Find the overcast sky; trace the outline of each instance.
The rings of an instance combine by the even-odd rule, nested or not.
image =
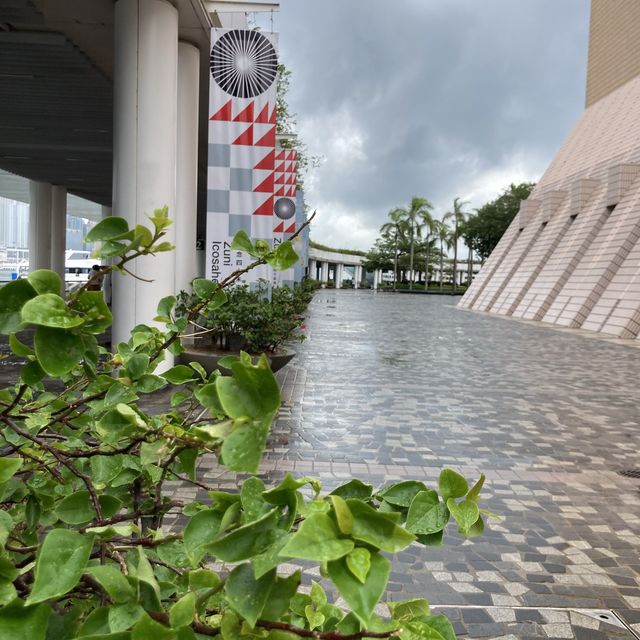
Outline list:
[[[307,178],[307,203],[319,213],[311,234],[314,240],[331,246],[369,249],[390,209],[407,204],[414,194],[431,199],[437,216],[447,211],[456,195],[471,202],[470,209],[496,197],[510,183],[539,178],[584,108],[588,32],[589,0],[337,0],[281,0],[281,12],[273,21],[280,34],[280,58],[293,73],[289,99],[291,110],[297,114],[299,132],[312,154],[323,155],[324,163]]]

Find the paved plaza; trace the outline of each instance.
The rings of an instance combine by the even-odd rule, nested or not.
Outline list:
[[[328,490],[353,475],[375,484],[410,478],[435,483],[441,466],[449,466],[475,479],[482,470],[486,475],[485,504],[504,519],[490,524],[483,538],[465,542],[452,528],[446,545],[440,548],[411,547],[396,559],[387,596],[394,599],[423,595],[454,619],[457,632],[464,638],[574,638],[585,640],[634,637],[631,628],[640,635],[640,481],[618,475],[621,470],[638,468],[640,351],[632,346],[455,309],[457,298],[350,291],[321,290],[315,295],[306,324],[308,336],[293,363],[280,373],[285,403],[262,468],[265,477],[274,481],[288,471],[319,476]],[[233,486],[235,479],[207,460],[200,469],[204,482]],[[192,493],[188,487],[176,487],[177,492]]]

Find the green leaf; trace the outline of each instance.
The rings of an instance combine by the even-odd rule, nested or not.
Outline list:
[[[337,525],[331,517],[321,513],[316,513],[303,521],[298,530],[280,552],[281,556],[324,562],[341,558],[353,550],[354,544],[352,540],[340,538],[340,532]]]
[[[38,553],[35,568],[35,579],[31,593],[27,599],[27,604],[34,604],[58,597],[67,593],[77,585],[87,564],[93,544],[93,536],[80,534],[70,530],[62,529],[53,529],[46,536]]]
[[[447,500],[447,506],[451,514],[459,525],[461,532],[466,533],[474,525],[480,516],[479,508],[475,502],[471,500],[463,500],[458,505],[452,497]]]
[[[43,604],[32,606],[23,607],[21,601],[17,601],[0,609],[0,638],[11,640],[45,640],[49,617],[52,609],[47,605]]]
[[[81,337],[63,329],[57,329],[44,326],[39,326],[36,331],[34,342],[36,356],[40,365],[45,372],[52,376],[61,376],[72,370],[81,360],[84,350],[84,345]]]
[[[172,384],[184,384],[191,381],[197,380],[197,377],[193,369],[189,366],[180,364],[173,367],[161,375]]]
[[[430,613],[430,609],[428,601],[422,598],[387,602],[386,604],[392,617],[397,620],[403,621],[409,619],[421,616],[428,616]]]
[[[206,299],[213,295],[216,290],[219,289],[219,285],[216,283],[210,280],[202,278],[197,278],[192,281],[192,288],[195,295],[200,299]]]
[[[95,518],[96,514],[88,491],[78,491],[67,496],[59,503],[54,511],[59,519],[68,524],[85,524]],[[104,517],[109,517],[115,514],[122,507],[122,502],[116,497],[106,494],[100,494],[98,500]]]
[[[371,567],[368,575],[364,583],[356,578],[349,569],[345,558],[329,562],[327,566],[329,576],[343,598],[362,623],[366,627],[375,607],[385,590],[390,571],[390,562],[384,557],[374,552],[371,556]]]
[[[147,614],[145,613],[135,625],[132,630],[131,640],[176,640],[176,636],[174,631],[155,621]]]
[[[481,515],[480,515],[474,524],[466,531],[464,533],[467,537],[471,538],[480,536],[483,534],[485,526],[484,521]]]
[[[427,487],[422,482],[409,480],[393,484],[378,493],[379,496],[387,502],[396,506],[408,508],[416,494],[421,491],[428,491]]]
[[[224,412],[218,396],[217,388],[215,383],[210,383],[198,387],[194,394],[199,403],[205,408],[215,415],[223,415]]]
[[[276,538],[275,530],[277,522],[278,510],[274,509],[261,518],[222,535],[212,543],[204,545],[207,551],[223,562],[237,562],[249,559],[254,556],[262,553],[275,542]]]
[[[143,442],[140,446],[140,461],[143,467],[148,465],[157,463],[164,459],[170,452],[170,445],[165,439],[160,439],[153,442]]]
[[[205,509],[200,511],[192,517],[184,530],[183,537],[186,551],[193,565],[197,565],[205,555],[206,551],[202,546],[213,541],[217,535],[222,518],[222,514],[216,510],[210,509]]]
[[[23,463],[22,459],[20,458],[2,457],[4,458],[0,458],[0,484],[5,483],[13,477],[15,473],[19,470]]]
[[[351,534],[353,527],[353,516],[347,504],[344,499],[337,495],[330,495],[331,502],[332,502],[338,526],[341,532],[345,534]]]
[[[129,629],[139,621],[144,614],[144,609],[138,604],[134,602],[113,605],[109,607],[108,618],[109,627],[112,632],[121,633]]]
[[[220,289],[215,292],[215,294],[207,304],[207,311],[211,312],[215,311],[222,306],[227,303],[228,297],[226,293],[223,289]]]
[[[23,366],[20,371],[20,376],[23,382],[29,386],[33,386],[37,384],[45,377],[46,373],[37,361],[33,361]]]
[[[110,216],[104,218],[91,229],[85,238],[86,243],[111,240],[129,232],[128,222],[123,218],[114,216]]]
[[[256,477],[249,477],[242,485],[240,493],[242,506],[246,522],[251,522],[263,516],[266,512],[270,510],[270,506],[267,504],[262,495],[265,490],[264,482]]]
[[[30,272],[27,279],[38,294],[50,293],[59,296],[62,289],[62,281],[60,277],[56,272],[46,269],[41,269]]]
[[[111,326],[113,318],[111,313],[104,299],[104,294],[100,291],[82,291],[72,305],[72,309],[80,314],[84,321],[83,330],[93,334],[102,334]]]
[[[420,534],[433,534],[443,530],[448,521],[449,517],[445,504],[440,502],[438,494],[432,490],[418,492],[411,504],[407,515],[406,528],[413,533]]]
[[[318,628],[323,624],[325,620],[325,616],[321,613],[315,610],[312,606],[308,605],[305,609],[305,616],[309,624],[309,628],[312,630]]]
[[[8,580],[0,579],[0,607],[4,607],[14,600],[17,596],[17,592],[12,582]]]
[[[357,479],[353,479],[345,484],[338,487],[331,492],[330,495],[337,495],[345,500],[352,498],[362,500],[367,500],[372,495],[373,487],[364,483]]]
[[[138,552],[138,565],[136,569],[136,575],[139,580],[149,585],[158,597],[160,597],[160,589],[154,573],[153,568],[147,557],[145,550],[140,545],[137,550]]]
[[[346,556],[347,565],[352,574],[364,585],[371,566],[371,554],[366,548],[357,547]]]
[[[292,598],[296,593],[301,580],[301,571],[299,569],[286,578],[276,578],[270,590],[268,599],[260,615],[261,619],[273,621],[278,621],[288,611]]]
[[[324,607],[327,603],[327,598],[326,593],[320,584],[314,581],[312,581],[311,585],[310,594],[309,594],[314,607],[317,609]]]
[[[136,594],[134,589],[126,578],[117,567],[109,565],[88,567],[85,571],[85,573],[92,576],[105,590],[113,602],[118,603],[126,602],[134,598]]]
[[[444,503],[450,498],[459,498],[465,495],[468,490],[468,484],[465,478],[456,472],[450,469],[443,469],[440,474],[439,479],[439,487]]]
[[[121,472],[123,463],[123,455],[103,456],[96,455],[90,458],[91,475],[94,483],[98,486],[106,486]]]
[[[264,493],[264,497],[266,501],[272,504],[283,505],[288,505],[290,496],[302,487],[308,484],[312,487],[316,494],[320,494],[321,485],[317,479],[308,476],[304,476],[299,478],[294,478],[288,471],[280,484]]]
[[[280,405],[280,387],[263,356],[257,366],[247,365],[241,362],[237,362],[232,365],[233,377],[218,377],[215,382],[221,404],[226,414],[233,419],[248,418],[260,418],[273,415],[278,409]]]
[[[166,321],[169,321],[173,309],[177,301],[176,297],[172,295],[162,298],[158,304],[157,309],[157,313],[159,317],[166,318]]]
[[[37,293],[27,280],[20,279],[8,283],[0,288],[0,334],[10,334],[14,333],[20,329],[22,322],[22,317],[21,313],[24,305],[30,300],[36,297]]]
[[[35,355],[33,350],[29,347],[20,341],[14,334],[10,334],[9,339],[9,344],[12,351],[15,355],[22,357],[26,357]]]
[[[50,293],[39,295],[27,301],[22,308],[22,321],[27,323],[61,329],[68,329],[82,325],[85,321],[81,317],[71,314],[64,301],[60,296]]]
[[[393,522],[386,515],[380,513],[367,504],[355,499],[350,499],[346,501],[354,519],[351,536],[355,539],[372,545],[390,553],[396,553],[415,541],[415,536]]]
[[[480,478],[478,480],[474,485],[469,491],[466,496],[466,499],[473,501],[477,503],[480,496],[480,493],[485,481],[485,475],[481,474]]]
[[[193,622],[195,616],[196,596],[193,592],[189,592],[173,604],[169,612],[170,623],[172,627],[176,628],[189,625]]]
[[[450,622],[445,616],[441,615],[422,616],[420,619],[408,621],[404,624],[404,631],[400,637],[404,640],[456,640],[456,635]]]
[[[248,235],[244,230],[239,230],[235,235],[232,241],[231,246],[231,250],[240,250],[245,252],[253,256],[257,255],[254,247]]]
[[[294,249],[291,241],[288,240],[281,243],[274,252],[266,257],[266,262],[274,269],[278,271],[285,270],[295,265],[299,259],[298,255]]]
[[[272,419],[270,415],[267,419],[261,421],[257,420],[249,422],[239,421],[225,439],[221,448],[220,461],[232,471],[257,473]]]
[[[270,546],[261,553],[250,558],[256,578],[260,577],[272,569],[277,567],[282,561],[279,553],[289,540],[291,535],[279,528],[272,530],[271,534],[274,540]]]
[[[165,379],[157,375],[151,374],[143,374],[137,381],[136,387],[139,392],[144,393],[152,393],[165,387],[167,383]]]
[[[276,578],[276,573],[275,569],[258,579],[255,578],[250,564],[246,563],[236,567],[228,576],[225,586],[225,596],[232,608],[254,628],[268,600],[270,592]]]

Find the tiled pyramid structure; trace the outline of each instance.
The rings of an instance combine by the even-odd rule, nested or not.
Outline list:
[[[587,108],[578,123],[498,244],[460,303],[461,307],[568,327],[588,329],[612,336],[636,339],[640,334],[640,76],[636,76]]]

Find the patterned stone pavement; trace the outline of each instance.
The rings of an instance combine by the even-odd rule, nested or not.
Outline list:
[[[617,475],[619,470],[638,468],[640,350],[620,343],[458,310],[454,298],[328,290],[317,293],[309,309],[308,340],[299,347],[297,358],[279,376],[283,386],[284,405],[261,470],[264,478],[275,482],[288,471],[319,476],[328,490],[353,475],[377,485],[410,477],[434,483],[442,466],[450,466],[470,477],[486,472],[485,504],[504,519],[491,524],[482,538],[466,542],[453,531],[443,548],[412,547],[397,557],[387,595],[392,599],[422,595],[448,614],[462,638],[574,638],[588,640],[640,637],[640,481]],[[232,487],[236,480],[207,459],[200,470],[204,482]],[[178,493],[193,494],[191,488],[175,486]]]
[[[441,467],[450,465],[472,479],[485,472],[484,504],[504,519],[490,524],[483,537],[467,542],[452,531],[442,548],[411,547],[396,558],[387,596],[390,600],[422,595],[452,620],[461,639],[526,640],[536,638],[594,640],[640,638],[640,481],[618,475],[618,470],[639,468],[640,412],[640,351],[632,345],[456,309],[454,298],[351,291],[317,292],[307,320],[308,340],[298,347],[298,357],[279,374],[285,400],[260,472],[267,482],[276,482],[288,471],[320,477],[327,491],[354,475],[375,485],[403,479],[419,479],[435,484]],[[238,479],[205,458],[198,479],[210,485],[233,489]],[[177,496],[207,498],[204,490],[174,482],[172,489]],[[15,368],[3,366],[0,377],[9,381]],[[307,575],[318,577],[313,567]]]

